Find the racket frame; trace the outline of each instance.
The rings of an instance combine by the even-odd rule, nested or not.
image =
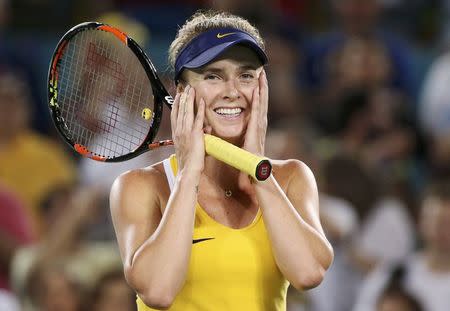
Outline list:
[[[81,155],[102,162],[119,162],[131,159],[151,149],[167,145],[173,145],[172,140],[168,140],[153,142],[156,136],[161,122],[163,110],[163,102],[171,109],[173,104],[173,98],[167,91],[157,74],[156,68],[139,45],[131,38],[116,28],[99,22],[86,22],[77,25],[65,33],[58,43],[53,53],[49,67],[48,78],[48,99],[49,107],[52,119],[59,133],[69,145]],[[71,39],[79,33],[86,30],[107,31],[113,34],[132,51],[142,65],[149,80],[152,88],[154,98],[153,117],[152,124],[147,135],[141,144],[134,150],[129,153],[115,157],[106,157],[90,151],[84,146],[73,141],[66,123],[61,114],[61,110],[58,104],[58,68],[67,46]]]

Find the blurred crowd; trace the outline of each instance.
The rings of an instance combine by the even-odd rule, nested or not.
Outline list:
[[[323,283],[315,289],[301,293],[291,289],[288,294],[288,311],[450,311],[450,22],[450,0],[100,0],[96,1],[0,0],[0,310],[93,311],[135,310],[135,296],[124,280],[108,208],[109,189],[115,177],[127,170],[156,163],[174,151],[170,146],[119,164],[98,163],[76,156],[56,134],[48,114],[46,84],[48,63],[58,40],[65,31],[82,21],[99,20],[120,27],[142,45],[154,61],[168,88],[173,90],[166,60],[168,46],[185,19],[199,8],[224,10],[246,17],[262,31],[270,61],[267,67],[270,96],[266,155],[272,158],[297,158],[310,165],[319,184],[321,221],[335,249],[335,260]],[[170,137],[170,128],[164,127],[158,132],[162,139]]]

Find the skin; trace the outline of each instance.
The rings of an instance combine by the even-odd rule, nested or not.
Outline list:
[[[178,172],[173,191],[169,190],[163,167],[161,163],[143,169],[131,171],[119,177],[113,185],[111,192],[111,212],[124,265],[125,275],[129,283],[148,306],[156,308],[169,308],[185,281],[191,252],[196,202],[216,221],[232,228],[242,228],[251,223],[260,208],[262,213],[277,265],[282,273],[294,287],[301,290],[318,286],[333,258],[333,251],[323,232],[319,218],[317,187],[313,174],[305,164],[297,160],[272,161],[275,173],[265,182],[252,182],[249,177],[205,154],[203,134],[207,131],[256,154],[263,155],[267,125],[268,87],[266,75],[256,55],[246,47],[234,46],[214,61],[198,70],[184,70],[182,77],[184,82],[179,85],[171,114],[172,136],[174,141],[178,164]],[[242,108],[240,113],[232,117],[226,117],[217,113],[217,108],[237,108]],[[233,193],[231,198],[224,197],[224,189],[230,189]]]
[[[106,284],[103,284],[103,288],[100,296],[94,305],[93,311],[119,311],[136,310],[134,300],[134,296],[130,289],[125,281],[121,278],[110,281]]]
[[[40,303],[39,309],[47,311],[76,311],[80,310],[80,299],[79,294],[73,287],[65,275],[56,270],[45,272],[41,290],[43,289],[40,293],[39,299]]]
[[[379,304],[377,308],[377,311],[409,311],[413,310],[409,302],[406,298],[398,297],[393,296],[395,297],[387,297],[382,300]]]
[[[427,259],[427,264],[431,270],[439,272],[450,272],[450,200],[446,199],[440,199],[435,197],[431,197],[426,199],[421,210],[420,225],[420,230],[425,243],[424,252]]]

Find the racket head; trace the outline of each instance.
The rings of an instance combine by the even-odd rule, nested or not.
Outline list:
[[[171,107],[173,100],[164,87],[157,74],[155,67],[140,46],[131,38],[116,28],[97,22],[86,22],[73,27],[61,38],[55,49],[50,64],[48,76],[48,103],[53,121],[59,133],[69,145],[81,155],[98,161],[109,162],[125,161],[149,150],[149,146],[154,140],[160,125],[163,111],[163,103]]]

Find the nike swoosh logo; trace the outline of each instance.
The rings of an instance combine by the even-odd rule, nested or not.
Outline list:
[[[229,32],[231,33],[220,34],[222,33],[217,33],[217,38],[220,39],[225,37],[236,33],[237,32]]]
[[[215,239],[213,238],[202,238],[200,239],[194,239],[192,242],[192,244],[195,244],[203,241]]]

